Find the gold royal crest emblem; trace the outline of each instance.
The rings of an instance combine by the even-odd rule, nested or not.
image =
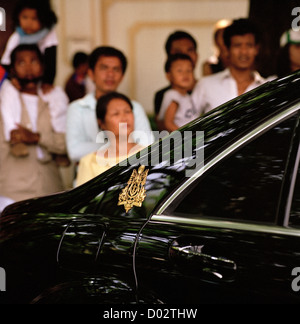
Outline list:
[[[135,206],[137,207],[141,207],[146,195],[145,193],[146,191],[144,187],[148,173],[149,170],[145,170],[145,166],[143,165],[139,167],[138,171],[135,169],[132,174],[128,182],[127,181],[127,186],[124,188],[119,196],[119,200],[118,205],[124,205],[124,207],[126,211],[126,213]]]

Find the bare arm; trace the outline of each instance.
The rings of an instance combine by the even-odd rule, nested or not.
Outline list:
[[[177,130],[179,127],[174,122],[175,115],[177,111],[178,107],[178,104],[174,101],[173,100],[167,109],[167,110],[165,114],[165,119],[164,121],[166,130],[170,132]]]

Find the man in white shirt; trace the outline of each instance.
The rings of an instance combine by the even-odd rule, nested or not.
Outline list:
[[[266,82],[266,80],[259,75],[259,73],[253,70],[256,57],[259,51],[259,35],[257,30],[253,24],[247,19],[234,20],[231,25],[226,28],[224,32],[224,40],[229,56],[229,67],[223,71],[203,78],[197,84],[192,95],[196,108],[200,114],[205,113],[230,100],[248,91],[249,91]]]
[[[111,47],[99,47],[93,51],[89,58],[89,76],[94,83],[96,88],[95,92],[87,94],[84,98],[75,101],[70,104],[67,117],[67,129],[66,133],[68,154],[72,161],[78,162],[82,157],[99,149],[102,143],[97,143],[97,136],[100,130],[97,123],[96,112],[96,104],[98,99],[105,94],[116,91],[124,76],[127,65],[127,60],[123,53],[116,49]],[[154,142],[154,137],[152,133],[149,120],[143,108],[139,103],[132,101],[135,121],[135,132],[139,136],[134,139],[141,145],[146,146]]]

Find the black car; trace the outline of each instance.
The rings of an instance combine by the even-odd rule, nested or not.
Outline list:
[[[0,266],[6,272],[6,291],[0,293],[3,303],[27,303],[170,304],[288,302],[300,302],[300,201],[299,148],[300,72],[287,77],[270,82],[221,106],[141,151],[137,156],[132,157],[82,186],[68,192],[18,203],[7,208],[1,216],[0,243]]]

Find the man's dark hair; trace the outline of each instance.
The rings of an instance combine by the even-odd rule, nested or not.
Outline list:
[[[115,48],[106,46],[96,48],[90,55],[89,58],[89,66],[93,71],[100,57],[104,56],[105,57],[117,57],[121,61],[122,69],[123,74],[125,74],[127,66],[127,60],[124,54],[119,50]]]
[[[56,24],[58,20],[56,15],[54,11],[52,10],[50,0],[19,0],[14,10],[13,15],[13,21],[15,26],[19,26],[19,16],[22,11],[27,8],[36,10],[38,18],[43,27],[45,27],[50,29],[52,27]]]
[[[244,18],[233,20],[232,24],[225,28],[223,36],[224,42],[227,48],[230,48],[231,44],[231,37],[238,35],[241,36],[247,34],[253,34],[255,38],[255,43],[258,44],[260,40],[260,35],[258,30],[255,24],[248,19]]]
[[[36,44],[23,44],[19,45],[12,51],[11,56],[11,63],[10,67],[13,68],[15,63],[17,54],[24,51],[31,51],[36,52],[37,55],[41,64],[44,64],[44,57],[39,48]]]
[[[110,102],[114,99],[120,99],[126,102],[130,106],[131,110],[133,110],[133,106],[129,98],[126,96],[120,93],[116,92],[113,92],[109,93],[100,97],[97,102],[96,109],[96,115],[98,120],[104,121],[106,116],[107,108]]]
[[[191,62],[193,66],[193,62],[189,55],[178,53],[177,54],[171,55],[168,58],[165,64],[165,71],[166,73],[170,72],[171,67],[174,62],[180,60],[187,60]]]
[[[184,39],[189,39],[193,44],[195,48],[196,51],[197,49],[197,43],[195,39],[188,33],[184,31],[176,31],[170,35],[167,40],[165,46],[165,48],[167,55],[170,55],[171,48],[174,41]]]

